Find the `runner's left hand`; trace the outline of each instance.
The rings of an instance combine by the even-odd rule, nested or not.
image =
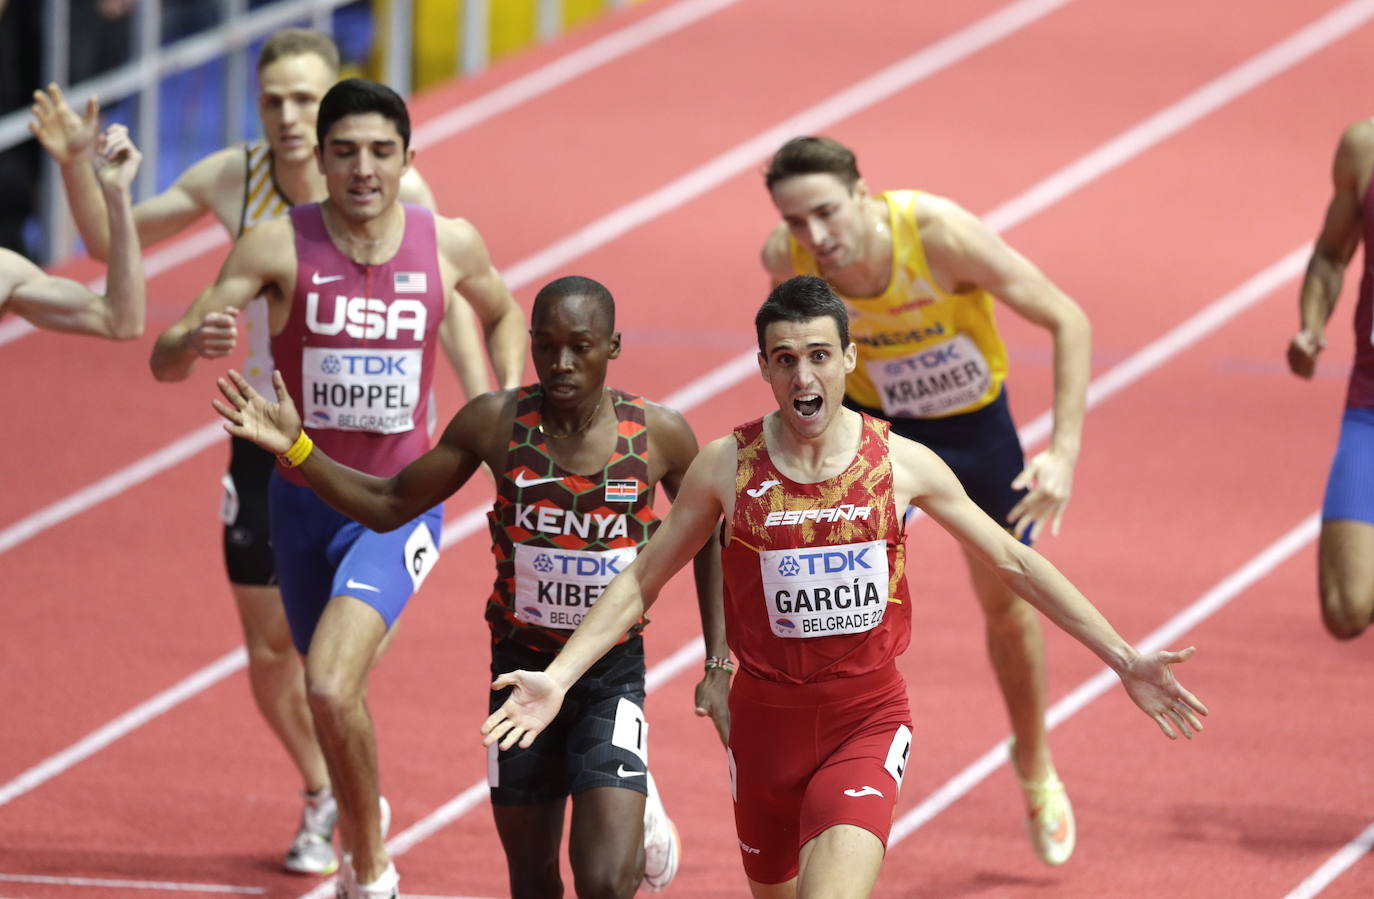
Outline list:
[[[1061,521],[1071,495],[1075,460],[1052,449],[1047,449],[1035,455],[1012,483],[1013,489],[1028,488],[1029,492],[1015,505],[1008,515],[1007,522],[1018,540],[1023,540],[1028,530],[1032,541],[1039,537],[1046,523],[1050,523],[1050,534],[1058,535]]]
[[[1178,683],[1169,666],[1189,660],[1195,652],[1195,647],[1189,647],[1179,652],[1161,651],[1138,656],[1125,670],[1118,673],[1129,696],[1141,709],[1155,721],[1165,735],[1176,740],[1175,729],[1187,739],[1204,728],[1197,715],[1207,715],[1208,711],[1204,704]]]
[[[528,748],[534,740],[556,716],[562,704],[564,692],[547,673],[519,670],[501,675],[490,685],[493,691],[509,686],[515,687],[500,709],[488,717],[481,728],[484,746],[490,746],[500,741],[500,750],[508,750],[518,742],[521,748]]]
[[[730,686],[730,672],[717,668],[707,671],[695,689],[695,714],[702,717],[709,716],[717,731],[723,746],[728,746],[730,727],[730,714],[728,704],[728,697]]]

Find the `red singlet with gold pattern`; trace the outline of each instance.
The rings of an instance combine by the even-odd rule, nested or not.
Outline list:
[[[727,639],[745,671],[759,679],[784,683],[810,683],[873,672],[889,664],[909,645],[911,612],[904,572],[904,521],[895,508],[887,422],[864,415],[859,449],[850,465],[839,475],[818,483],[796,483],[776,468],[768,453],[761,419],[737,428],[736,504],[722,552]]]
[[[648,436],[643,398],[607,388],[619,425],[618,441],[604,470],[593,477],[575,474],[559,467],[548,451],[541,426],[541,387],[533,385],[520,388],[505,470],[498,478],[497,497],[488,518],[497,565],[495,588],[488,601],[486,615],[494,640],[509,639],[535,650],[557,652],[615,574],[627,567],[658,526],[648,468]],[[648,621],[642,618],[621,640],[636,636]]]

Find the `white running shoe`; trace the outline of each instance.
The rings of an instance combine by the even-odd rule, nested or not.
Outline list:
[[[397,885],[399,876],[393,863],[389,863],[388,872],[393,876],[390,893],[386,892],[387,871],[373,884],[360,885],[353,870],[351,853],[343,853],[342,860],[335,883],[335,899],[372,899],[375,895],[387,899],[398,896]],[[391,822],[391,807],[384,796],[379,796],[379,827],[382,840],[386,840]]]
[[[645,863],[643,879],[644,888],[650,892],[657,892],[667,887],[675,877],[681,856],[681,843],[678,830],[666,813],[652,774],[647,772],[646,782],[648,793],[645,805],[643,830],[645,851]]]
[[[367,884],[358,884],[358,899],[399,899],[399,875],[393,861],[383,873],[375,880]]]
[[[1028,837],[1037,856],[1048,865],[1057,866],[1066,862],[1073,852],[1076,844],[1076,824],[1065,786],[1052,766],[1046,778],[1038,781],[1027,780],[1021,777],[1012,756],[1012,767],[1025,796],[1027,811],[1025,822]],[[1014,750],[1014,737],[1009,746],[1009,753]]]
[[[286,870],[294,873],[327,875],[333,873],[338,867],[338,862],[332,843],[338,812],[336,801],[329,787],[324,787],[317,794],[303,793],[305,801],[298,830],[282,864]]]

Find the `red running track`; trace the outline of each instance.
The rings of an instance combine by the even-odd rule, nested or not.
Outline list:
[[[774,218],[757,171],[769,148],[798,129],[827,131],[857,147],[870,185],[926,187],[986,215],[1086,307],[1094,322],[1094,375],[1109,391],[1092,409],[1065,534],[1041,546],[1134,641],[1146,638],[1308,519],[1319,503],[1351,353],[1346,298],[1318,379],[1306,385],[1286,374],[1281,353],[1295,322],[1296,275],[1326,199],[1330,155],[1342,125],[1363,114],[1364,48],[1374,35],[1371,3],[1133,3],[1123,0],[839,5],[777,0],[654,0],[625,11],[473,79],[416,97],[412,109],[427,129],[419,161],[446,211],[475,221],[525,304],[548,278],[577,271],[605,281],[617,295],[626,348],[612,382],[662,400],[749,351],[749,319],[766,286],[756,253]],[[123,346],[35,333],[0,346],[8,480],[0,496],[0,581],[6,601],[0,688],[7,726],[0,744],[0,897],[168,896],[167,885],[219,885],[275,897],[304,896],[316,883],[276,870],[298,808],[292,771],[253,710],[242,672],[233,670],[69,765],[58,754],[237,648],[237,624],[220,569],[216,509],[225,448],[217,438],[132,482],[127,468],[211,422],[212,366],[178,387],[154,384],[145,369],[151,339],[213,275],[222,245],[152,277],[149,337]],[[1355,760],[1374,736],[1364,705],[1367,649],[1330,640],[1318,625],[1310,528],[1242,585],[1210,595],[1230,600],[1167,641],[1200,649],[1180,675],[1215,711],[1199,741],[1171,745],[1116,691],[1066,707],[1052,743],[1079,816],[1080,847],[1068,866],[1047,870],[1031,856],[1020,829],[1020,798],[1005,765],[985,765],[932,801],[930,796],[995,749],[1007,728],[983,651],[979,616],[952,542],[923,520],[910,533],[916,635],[902,665],[910,684],[918,738],[878,896],[1285,896],[1374,820],[1374,783]],[[486,633],[479,615],[492,562],[480,530],[449,545],[373,681],[372,701],[407,895],[503,896],[504,870],[481,783],[486,766],[475,732],[485,709]],[[672,896],[743,896],[723,759],[710,727],[690,714],[694,661],[650,699],[655,773],[687,846]],[[447,117],[677,13],[696,10],[700,18],[457,132],[437,134]],[[1011,399],[1018,420],[1029,427],[1050,403],[1049,345],[1041,332],[1002,316],[1012,354]],[[693,400],[687,416],[704,440],[766,409],[769,395],[744,370]],[[697,638],[695,606],[685,580],[664,593],[648,638],[651,665]],[[1137,371],[1138,353],[1268,269],[1243,305]],[[1050,633],[1049,696],[1058,703],[1101,669],[1089,652]],[[1374,866],[1363,858],[1331,881],[1323,896],[1374,893]],[[109,477],[112,496],[33,525],[39,512]],[[486,499],[477,484],[449,503],[449,528]],[[458,392],[444,379],[440,405],[454,409]],[[76,261],[63,271],[88,277],[96,268]]]

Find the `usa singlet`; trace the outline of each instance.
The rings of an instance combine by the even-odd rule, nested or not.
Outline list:
[[[245,144],[245,181],[244,202],[237,234],[241,236],[248,228],[265,221],[286,215],[292,206],[276,183],[273,171],[271,149],[264,140]],[[243,375],[259,393],[268,398],[275,395],[272,380],[273,363],[270,344],[271,340],[267,301],[257,296],[246,305],[240,317],[246,348]]]
[[[1007,370],[1007,354],[993,319],[994,298],[984,290],[949,294],[938,287],[926,260],[917,225],[917,205],[922,195],[919,191],[903,190],[880,193],[887,206],[892,244],[892,270],[886,290],[874,298],[840,296],[850,311],[850,335],[857,347],[859,363],[847,379],[846,392],[856,403],[883,411],[887,417],[934,418],[974,411],[991,403],[999,395]],[[820,275],[813,257],[789,234],[789,249],[794,273]]]
[[[319,204],[307,204],[291,209],[297,258],[296,284],[287,323],[271,344],[274,358],[312,439],[335,460],[368,473],[386,478],[429,449],[429,437],[424,424],[435,355],[431,350],[444,313],[445,293],[439,269],[434,216],[423,208],[404,204],[405,232],[401,246],[390,260],[378,265],[361,265],[339,251],[328,236]],[[300,486],[306,482],[295,469],[281,469],[282,477]]]
[[[548,451],[541,426],[541,387],[533,385],[519,389],[505,472],[498,477],[497,497],[488,517],[498,574],[485,614],[495,640],[507,639],[535,650],[557,653],[615,574],[627,567],[658,526],[648,468],[648,436],[643,398],[607,388],[619,425],[619,435],[608,464],[596,476],[577,475],[559,467]],[[646,623],[642,618],[620,641],[637,635]]]
[[[1371,251],[1374,239],[1374,177],[1372,177],[1363,199],[1361,217],[1364,245],[1364,267],[1354,319],[1355,341],[1355,355],[1348,386],[1346,402],[1347,408],[1374,408],[1374,255]]]
[[[909,643],[911,612],[904,572],[904,538],[902,520],[895,508],[887,422],[864,415],[859,449],[850,465],[836,477],[812,484],[794,482],[776,468],[768,452],[761,418],[737,429],[736,503],[722,551],[727,640],[739,657],[742,670],[761,680],[797,684],[868,674],[891,663]]]

